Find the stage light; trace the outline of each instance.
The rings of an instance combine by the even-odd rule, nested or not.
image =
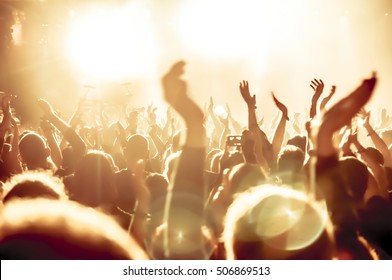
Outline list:
[[[74,12],[71,18],[72,22],[69,31],[67,47],[67,52],[70,58],[80,71],[84,78],[101,81],[106,80],[120,80],[132,76],[140,74],[148,68],[154,57],[154,51],[151,34],[147,20],[138,10],[127,9],[101,8],[90,12],[84,15],[79,15]]]
[[[308,9],[300,8],[291,1],[274,1],[234,0],[230,1],[220,0],[211,1],[205,0],[189,0],[184,2],[178,11],[178,15],[176,25],[184,46],[193,52],[202,55],[217,58],[238,58],[251,57],[260,61],[266,54],[271,49],[288,42],[295,46],[299,36],[298,31],[304,23],[298,14],[306,13]]]
[[[248,27],[258,22],[254,9],[247,9],[245,14],[243,6],[245,2],[249,5],[250,1],[225,1],[221,0],[211,1],[201,0],[203,1],[187,1],[180,7],[176,25],[179,29],[179,33],[185,46],[192,51],[205,55],[221,57],[237,57],[248,45],[248,43],[254,43],[258,40],[250,33],[254,31]]]

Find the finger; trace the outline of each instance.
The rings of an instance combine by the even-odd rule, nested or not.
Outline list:
[[[271,93],[272,97],[276,105],[279,107],[279,106],[281,103],[280,102],[276,97],[272,91]]]

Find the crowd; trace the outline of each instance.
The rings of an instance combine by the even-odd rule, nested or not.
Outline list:
[[[392,132],[387,112],[383,111],[377,124],[365,107],[376,85],[376,74],[363,81],[354,91],[333,105],[330,101],[336,90],[335,86],[325,95],[323,80],[312,80],[310,86],[314,92],[308,113],[290,116],[288,108],[272,93],[278,116],[272,125],[263,123],[258,116],[256,95],[252,95],[248,81],[239,82],[239,90],[248,114],[247,124],[238,122],[227,107],[227,116],[216,115],[212,97],[203,111],[187,93],[187,82],[182,78],[186,64],[180,60],[161,79],[164,98],[168,104],[166,117],[160,118],[154,106],[135,110],[137,104],[128,104],[129,110],[117,120],[101,107],[94,116],[87,116],[83,97],[69,121],[44,98],[36,101],[42,112],[40,128],[27,128],[17,121],[10,94],[3,93],[1,98],[2,118],[0,126],[1,156],[0,167],[1,189],[0,232],[0,259],[309,259],[392,259],[392,208],[390,192],[392,188]]]

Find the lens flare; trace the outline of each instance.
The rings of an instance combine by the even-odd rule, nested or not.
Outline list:
[[[259,244],[263,244],[261,249],[264,253],[260,251],[260,255],[265,254],[267,248],[273,248],[281,252],[298,250],[306,248],[316,242],[319,238],[328,228],[328,215],[324,207],[313,201],[303,193],[289,188],[266,185],[262,185],[248,190],[237,197],[229,209],[225,220],[226,226],[224,233],[225,246],[228,253],[228,259],[235,259],[233,248],[234,240]]]

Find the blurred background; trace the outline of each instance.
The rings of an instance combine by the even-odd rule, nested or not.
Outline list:
[[[308,83],[314,78],[322,79],[326,85],[325,92],[329,92],[331,85],[337,85],[335,101],[346,95],[358,85],[362,79],[371,76],[371,71],[377,71],[380,80],[369,108],[374,110],[384,108],[391,110],[392,92],[392,0],[152,0],[46,0],[0,1],[0,91],[9,92],[15,95],[14,105],[25,123],[35,123],[40,116],[34,101],[41,97],[45,98],[66,115],[71,113],[80,97],[103,100],[107,106],[115,107],[120,104],[128,103],[130,107],[146,106],[152,102],[157,106],[164,104],[161,98],[160,77],[176,60],[183,59],[188,62],[186,78],[189,82],[189,92],[203,107],[212,95],[216,106],[230,104],[233,116],[246,123],[246,106],[239,93],[238,87],[240,80],[248,80],[252,93],[257,95],[258,113],[267,120],[273,118],[276,111],[270,94],[271,90],[288,107],[290,115],[308,108],[313,92]]]

